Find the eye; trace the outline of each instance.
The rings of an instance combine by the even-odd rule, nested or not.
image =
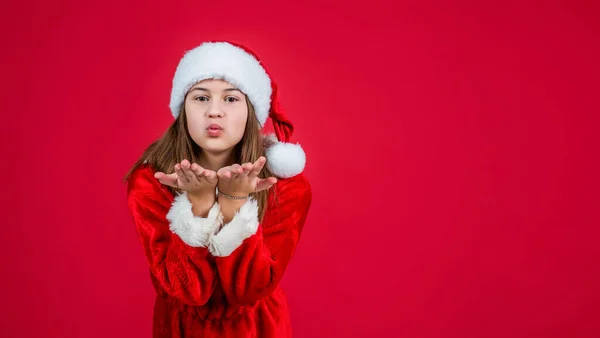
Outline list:
[[[197,96],[199,97],[195,97],[194,100],[201,101],[203,102],[204,101],[208,100],[208,98],[204,96]]]
[[[226,101],[229,102],[233,102],[240,101],[236,98],[231,96],[227,97],[226,96]]]

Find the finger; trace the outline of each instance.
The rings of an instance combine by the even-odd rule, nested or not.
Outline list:
[[[226,167],[224,167],[218,170],[217,175],[219,178],[226,179],[231,178],[231,174],[229,170],[230,170],[230,166]]]
[[[251,163],[246,163],[242,165],[243,170],[243,174],[249,175],[252,170],[254,169],[254,165]]]
[[[266,162],[266,158],[263,156],[262,156],[253,164],[253,168],[252,170],[249,174],[250,177],[256,177],[260,172],[264,166]]]
[[[205,169],[204,172],[205,177],[210,180],[213,180],[218,177],[217,176],[216,172],[213,172],[215,171]]]
[[[190,168],[191,170],[197,178],[199,180],[201,180],[204,175],[205,170],[200,166],[198,164],[194,163],[195,164],[192,164]]]
[[[210,183],[218,183],[218,180],[217,173],[211,170],[205,169],[202,176],[204,179]]]
[[[223,167],[217,170],[217,174],[219,177],[222,176],[222,175],[228,167]]]
[[[158,179],[160,183],[168,186],[175,187],[176,187],[177,177],[176,173],[170,174],[166,174],[162,172],[158,172],[156,173],[155,173],[154,177]]]
[[[169,185],[173,187],[176,187],[177,185],[177,174],[173,173],[171,174],[165,174],[165,175],[162,179],[162,181],[165,183],[163,184]]]
[[[175,165],[175,172],[182,183],[186,183],[189,182],[185,174],[182,169],[181,164],[180,165],[179,163]]]
[[[181,163],[182,168],[184,173],[186,177],[189,182],[194,182],[194,180],[197,180],[195,173],[191,170],[191,166],[190,162],[184,159]]]
[[[253,168],[252,171],[248,174],[250,175],[248,176],[253,178],[257,176],[263,168],[266,162],[266,158],[263,156],[262,156],[253,164]]]
[[[208,177],[215,177],[217,176],[215,171],[209,169],[205,169],[204,172],[204,174]]]
[[[271,188],[277,181],[278,180],[274,177],[270,177],[266,179],[259,179],[259,180],[256,187],[255,192],[257,192]]]
[[[230,170],[232,175],[231,177],[234,178],[243,173],[243,169],[239,164],[235,164],[233,165],[232,165]]]

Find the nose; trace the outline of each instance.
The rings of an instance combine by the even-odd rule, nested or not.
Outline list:
[[[211,118],[221,117],[223,116],[223,112],[219,109],[215,107],[213,107],[209,110],[208,115]]]
[[[223,112],[223,108],[216,100],[212,102],[208,108],[208,117],[210,118],[221,117],[225,114]]]

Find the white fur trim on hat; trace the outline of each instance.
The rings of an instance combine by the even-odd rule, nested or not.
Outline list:
[[[176,196],[166,217],[170,222],[170,230],[177,235],[187,244],[193,247],[207,247],[210,239],[219,229],[223,221],[223,217],[220,211],[218,203],[216,201],[209,211],[206,218],[195,216],[192,211],[192,205],[187,196],[187,192],[184,192]]]
[[[281,178],[287,178],[292,177],[300,173],[304,170],[306,162],[306,155],[300,144],[287,143],[278,141],[274,134],[268,134],[264,136],[275,143],[266,149],[266,156],[268,164],[274,175]]]
[[[257,232],[259,224],[258,217],[258,203],[253,197],[249,197],[247,201],[240,207],[239,211],[235,212],[234,216],[230,222],[224,225],[222,229],[214,236],[210,240],[208,248],[212,255],[218,257],[223,257],[228,256],[240,246],[246,238],[249,238]]]
[[[241,48],[226,42],[206,42],[191,50],[187,51],[177,67],[173,81],[170,103],[170,110],[176,119],[187,93],[192,86],[205,79],[222,79],[229,82],[244,93],[252,104],[261,127],[265,124],[269,114],[272,90],[270,78],[264,69],[256,58]]]

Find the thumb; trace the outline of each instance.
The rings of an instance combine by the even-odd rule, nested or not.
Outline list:
[[[155,173],[154,177],[158,179],[160,183],[173,187],[176,187],[177,179],[178,178],[176,173],[168,174],[168,175],[162,172],[158,172],[156,173]]]
[[[271,188],[277,181],[278,180],[274,177],[270,177],[266,179],[259,179],[259,180],[256,187],[255,192],[257,192]]]

